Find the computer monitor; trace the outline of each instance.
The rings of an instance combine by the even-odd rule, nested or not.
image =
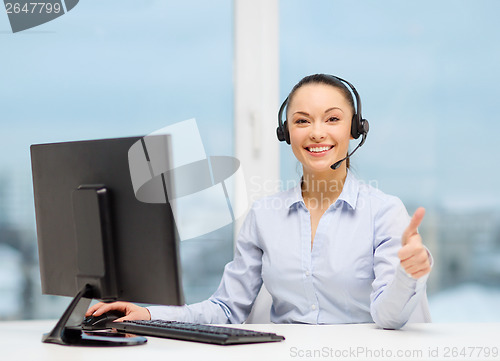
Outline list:
[[[167,193],[174,188],[168,178],[161,175],[163,197],[156,203],[145,203],[138,200],[134,190],[129,152],[131,148],[144,150],[142,169],[147,169],[149,162],[147,146],[142,137],[121,138],[31,145],[31,155],[42,294],[68,296],[75,297],[52,332],[44,336],[44,342],[63,344],[98,344],[97,339],[82,333],[80,325],[92,299],[111,301],[119,300],[155,304],[180,305],[184,303],[181,279],[178,236],[171,207],[167,201]],[[170,140],[168,135],[157,136],[156,145],[162,144],[165,151],[161,156],[162,162],[171,163]],[[126,339],[120,340],[115,339],[114,344],[127,343]],[[171,169],[170,164],[165,164],[163,169]]]

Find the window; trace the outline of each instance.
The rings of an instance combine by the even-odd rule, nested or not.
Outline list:
[[[149,0],[140,2],[132,1],[80,2],[71,12],[42,26],[14,34],[10,33],[7,15],[0,14],[0,29],[2,40],[2,66],[4,70],[0,90],[2,105],[0,156],[0,258],[7,257],[11,263],[0,263],[1,309],[10,311],[0,314],[0,319],[59,317],[69,300],[64,298],[41,295],[38,270],[29,149],[30,144],[73,140],[144,135],[171,124],[192,118],[196,118],[207,155],[233,155],[233,86],[232,82],[233,38],[232,2],[228,0],[204,1],[177,1]],[[181,243],[186,301],[191,302],[207,298],[218,286],[224,265],[232,258],[233,227],[229,225],[215,232]],[[12,299],[19,304],[25,302],[24,307],[12,307]]]
[[[284,99],[294,84],[305,75],[322,72],[341,76],[354,84],[362,97],[364,115],[372,125],[366,143],[352,159],[352,170],[357,177],[401,198],[411,214],[420,204],[428,210],[420,230],[436,261],[427,288],[434,321],[500,321],[500,287],[500,191],[496,164],[498,123],[495,119],[497,86],[499,82],[500,27],[495,16],[500,9],[498,1],[423,1],[412,3],[390,0],[371,2],[281,0],[278,17],[269,2],[237,2],[243,10],[266,18],[251,46],[265,41],[258,53],[241,51],[252,71],[237,69],[233,85],[233,6],[233,1],[116,0],[96,3],[80,2],[70,13],[36,28],[11,35],[6,15],[0,15],[3,72],[0,90],[2,105],[0,156],[0,312],[0,319],[58,318],[69,300],[40,294],[29,151],[29,144],[146,134],[185,119],[196,118],[207,155],[238,155],[252,175],[261,171],[273,181],[275,158],[268,154],[277,141],[267,122],[275,129],[278,104],[274,107],[274,67],[273,40],[266,36],[271,17],[279,22],[280,100]],[[180,243],[187,303],[205,299],[216,289],[225,263],[232,259],[233,224],[218,231]],[[279,144],[281,184],[289,186],[300,179],[300,171],[288,145]],[[233,111],[233,92],[242,82],[246,82],[239,96],[248,102],[238,103],[243,116]],[[240,140],[233,141],[234,117],[240,128]],[[23,307],[12,307],[12,299]]]
[[[420,1],[415,3],[385,0],[376,2],[314,1],[289,0],[280,2],[280,41],[281,99],[285,98],[292,87],[303,76],[314,73],[330,73],[348,80],[355,85],[362,99],[363,115],[370,121],[371,129],[365,144],[352,159],[352,169],[357,177],[401,198],[411,214],[418,206],[426,206],[427,212],[420,230],[425,243],[434,255],[435,265],[428,283],[428,295],[434,321],[500,321],[500,313],[497,306],[500,299],[500,193],[496,155],[500,152],[496,138],[500,124],[495,117],[500,71],[497,65],[500,59],[499,26],[495,16],[500,9],[497,1]],[[281,180],[299,179],[296,162],[288,146],[281,145]]]

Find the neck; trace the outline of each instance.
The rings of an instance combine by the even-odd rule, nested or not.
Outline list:
[[[335,202],[342,191],[347,174],[347,169],[344,162],[344,164],[336,170],[329,170],[323,173],[312,173],[305,170],[302,180],[302,195],[305,202],[312,200],[322,207],[327,207],[334,202]]]

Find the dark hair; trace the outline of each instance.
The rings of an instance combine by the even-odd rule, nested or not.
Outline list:
[[[356,113],[353,96],[351,92],[343,82],[337,78],[331,75],[325,74],[315,74],[304,77],[300,80],[292,89],[288,96],[287,104],[290,104],[297,90],[303,86],[309,84],[324,84],[329,85],[336,88],[340,90],[343,95],[348,102],[351,108],[353,115]],[[350,168],[350,160],[349,157],[346,161],[347,168]],[[288,105],[287,107],[286,113],[288,113]]]
[[[356,113],[355,108],[353,97],[351,92],[344,83],[337,78],[331,75],[325,74],[315,74],[304,77],[300,80],[292,89],[288,97],[288,105],[290,104],[297,90],[303,86],[309,84],[324,84],[329,85],[336,88],[340,90],[348,102],[351,108],[353,115]]]

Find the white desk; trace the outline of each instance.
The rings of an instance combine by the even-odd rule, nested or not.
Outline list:
[[[108,360],[133,361],[164,360],[218,360],[250,360],[254,361],[275,360],[473,360],[500,360],[500,323],[464,324],[416,324],[408,325],[397,331],[379,329],[373,324],[334,325],[322,326],[300,325],[237,325],[239,327],[278,333],[286,337],[285,341],[277,343],[229,346],[221,346],[149,337],[147,344],[138,346],[106,348],[84,347],[71,347],[41,343],[42,334],[51,330],[56,321],[19,321],[15,322],[0,322],[0,350],[1,360],[89,361]],[[494,347],[497,351],[496,356],[491,355]],[[460,355],[464,350],[466,355]]]

